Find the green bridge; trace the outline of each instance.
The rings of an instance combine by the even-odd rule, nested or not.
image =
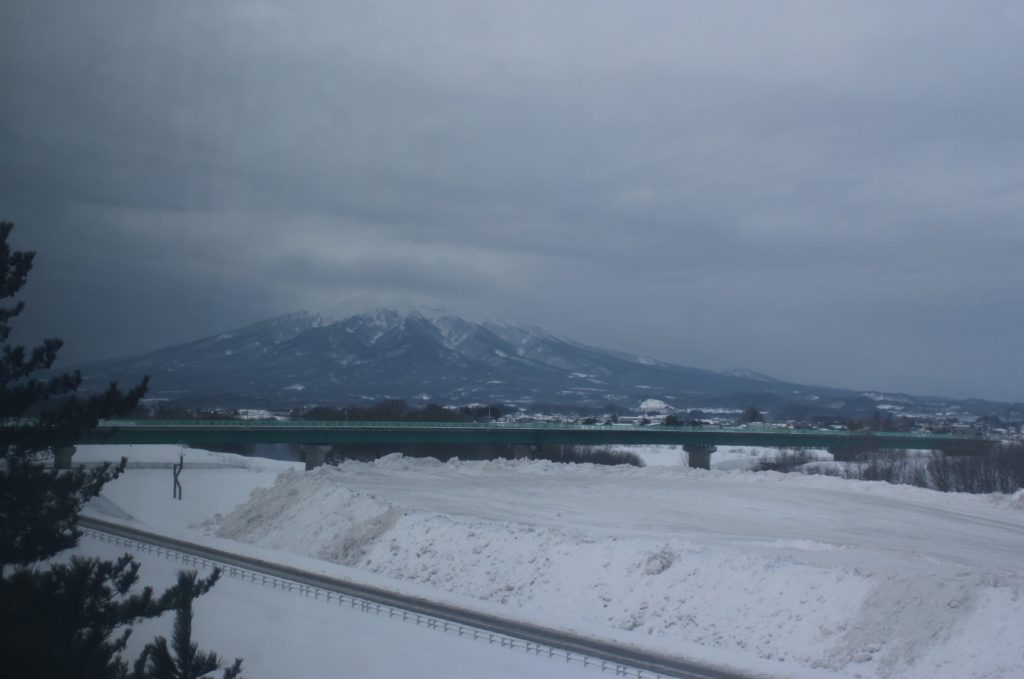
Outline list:
[[[840,459],[864,450],[883,449],[934,449],[956,454],[974,454],[993,442],[985,437],[926,433],[873,432],[815,429],[794,429],[766,424],[757,424],[731,428],[652,425],[645,426],[605,425],[584,425],[568,423],[496,423],[303,421],[297,420],[106,420],[82,437],[78,443],[139,444],[184,444],[199,447],[205,444],[232,443],[236,444],[279,443],[302,444],[309,467],[321,464],[329,446],[336,444],[503,444],[522,447],[527,455],[544,445],[574,444],[581,445],[634,444],[682,445],[689,454],[690,466],[709,468],[710,456],[718,445],[821,448],[828,449]]]

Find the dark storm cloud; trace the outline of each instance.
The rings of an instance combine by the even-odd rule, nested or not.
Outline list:
[[[23,331],[67,338],[66,359],[79,360],[153,348],[299,308],[325,309],[347,299],[430,302],[470,316],[508,316],[586,341],[707,368],[749,367],[790,379],[845,386],[1021,399],[1021,213],[1024,208],[1024,91],[1018,86],[1024,16],[1016,3],[990,2],[961,8],[933,3],[718,3],[648,2],[232,3],[34,2],[3,5],[0,78],[7,96],[0,113],[0,190],[5,218],[17,220],[16,246],[40,250]]]

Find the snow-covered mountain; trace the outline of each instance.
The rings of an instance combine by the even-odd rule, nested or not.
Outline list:
[[[723,371],[722,374],[734,377],[741,377],[764,382],[779,382],[780,380],[749,369],[737,368]]]
[[[715,372],[664,363],[631,354],[598,348],[555,335],[539,327],[495,320],[475,323],[441,311],[380,309],[344,317],[302,312],[283,315],[241,329],[139,355],[81,366],[87,387],[100,388],[112,380],[128,385],[146,373],[152,376],[149,397],[208,406],[237,407],[285,407],[316,404],[348,405],[397,398],[419,403],[464,404],[468,403],[551,404],[602,406],[611,402],[631,408],[648,399],[658,399],[673,407],[740,406],[752,403],[774,410],[795,402],[821,409],[873,408],[879,395],[862,396],[852,391],[787,383],[749,371]]]

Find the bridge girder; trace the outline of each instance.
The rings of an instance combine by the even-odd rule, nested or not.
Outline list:
[[[844,449],[939,449],[954,453],[971,452],[992,442],[981,437],[873,432],[796,431],[773,429],[726,429],[652,426],[644,427],[435,423],[330,423],[221,421],[216,423],[196,421],[167,422],[159,421],[111,422],[84,434],[79,443],[145,444],[164,444],[287,443],[313,445],[353,444],[501,444],[536,448],[543,445],[592,445],[627,444],[710,446],[751,446]]]

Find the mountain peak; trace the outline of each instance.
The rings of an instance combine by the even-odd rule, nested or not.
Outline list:
[[[398,302],[384,306],[364,306],[351,302],[346,302],[322,311],[317,314],[326,326],[339,322],[343,322],[355,317],[360,317],[380,323],[394,324],[409,317],[416,317],[432,322],[445,317],[454,316],[447,310],[427,305],[404,302]]]

